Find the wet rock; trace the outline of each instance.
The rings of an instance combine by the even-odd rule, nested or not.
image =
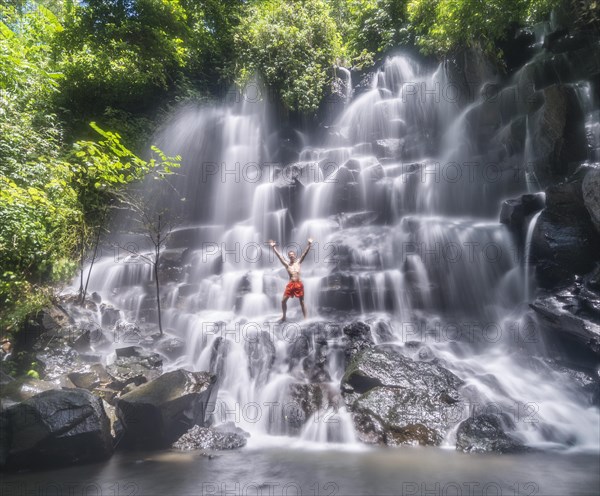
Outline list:
[[[1,414],[6,424],[6,430],[9,448],[6,463],[7,468],[13,469],[54,467],[103,460],[112,455],[112,441],[109,422],[100,400],[87,391],[81,389],[53,390],[43,392],[9,408]]]
[[[590,353],[600,360],[600,316],[589,309],[600,305],[600,295],[586,288],[582,288],[578,283],[558,292],[541,295],[530,306],[535,311],[539,323],[543,329],[560,339],[572,342],[581,350]]]
[[[38,352],[35,356],[41,371],[40,376],[47,380],[55,380],[60,376],[82,368],[84,364],[80,358],[78,353],[67,345],[59,341],[55,341],[48,346],[45,346],[42,351]]]
[[[329,351],[329,341],[339,330],[338,325],[331,325],[331,322],[313,322],[299,329],[295,326],[291,326],[282,332],[291,342],[288,353],[289,361],[289,369],[292,374],[300,379],[307,379],[311,382],[326,382],[331,380],[326,367]]]
[[[59,388],[54,383],[31,378],[26,378],[24,379],[14,380],[2,386],[0,393],[2,408],[3,409],[12,404],[21,402],[34,396],[42,392]]]
[[[592,368],[588,368],[582,367],[581,361],[568,361],[564,359],[553,359],[545,357],[540,357],[524,356],[520,362],[541,376],[544,376],[551,380],[553,378],[562,385],[569,385],[580,393],[587,401],[589,405],[600,406],[600,373]]]
[[[112,328],[112,339],[114,343],[136,345],[140,345],[144,339],[144,338],[148,336],[148,332],[143,332],[139,324],[135,322],[130,322],[123,320],[118,320]]]
[[[4,372],[4,371],[0,369],[0,385],[4,386],[5,385],[15,381],[15,379],[9,375]]]
[[[143,348],[136,346],[131,346],[115,350],[117,358],[113,363],[107,366],[106,370],[111,376],[124,385],[132,383],[139,385],[147,382],[159,377],[162,372],[162,358],[156,353],[146,352]]]
[[[529,449],[517,440],[506,434],[500,420],[496,415],[484,414],[469,418],[461,423],[458,428],[456,435],[456,450],[468,453],[484,453],[488,452],[507,453],[513,453],[527,451]]]
[[[394,138],[384,139],[376,140],[373,146],[373,150],[376,156],[382,158],[401,159],[403,155],[404,143],[404,139]]]
[[[527,228],[525,221],[531,215],[543,209],[545,205],[545,195],[542,193],[526,194],[516,199],[510,199],[503,202],[500,214],[500,222],[506,225],[517,233],[522,235],[523,230]]]
[[[298,383],[289,385],[289,403],[284,404],[284,413],[288,414],[287,422],[291,428],[300,429],[312,415],[320,411],[323,412],[331,408],[337,411],[342,402],[340,395],[327,383]],[[289,414],[290,410],[296,411],[296,416],[290,416]]]
[[[27,318],[20,332],[16,334],[14,342],[14,348],[16,353],[30,351],[39,343],[39,339],[42,335],[47,334],[60,333],[61,329],[65,328],[73,323],[68,314],[59,306],[52,306],[47,308],[43,309]]]
[[[231,343],[222,337],[215,338],[211,347],[210,368],[210,372],[216,376],[217,385],[219,385],[224,377],[223,370],[227,356],[231,346]]]
[[[445,69],[449,80],[461,88],[460,95],[465,95],[458,100],[461,105],[467,104],[472,102],[483,84],[494,80],[498,74],[497,68],[483,52],[479,49],[472,48],[463,50],[447,61],[445,65]]]
[[[346,363],[350,363],[351,359],[357,354],[365,349],[372,347],[375,343],[372,337],[370,326],[360,321],[356,321],[344,327],[343,332],[346,338],[345,343],[345,351]]]
[[[388,342],[396,340],[395,339],[391,325],[389,321],[378,318],[373,319],[368,319],[366,322],[370,327],[372,331],[372,336],[376,341],[378,343],[383,343]]]
[[[582,183],[582,189],[584,204],[598,232],[600,233],[600,168],[596,168],[587,172]]]
[[[275,347],[268,332],[263,331],[249,334],[245,337],[244,348],[248,357],[248,372],[251,378],[256,380],[258,385],[262,385],[266,384],[268,377],[276,356]]]
[[[114,325],[120,318],[120,313],[119,309],[113,307],[113,306],[105,304],[100,304],[101,320],[101,325],[106,327],[110,327]]]
[[[553,53],[560,53],[580,50],[581,49],[592,46],[597,39],[597,34],[595,34],[591,31],[581,30],[571,33],[566,29],[562,30],[559,30],[549,34],[545,37],[543,45],[545,49]]]
[[[172,360],[179,358],[185,355],[187,351],[185,341],[173,336],[166,336],[160,340],[157,346],[157,351],[162,355]]]
[[[575,91],[572,87],[560,84],[556,84],[542,89],[545,102],[542,108],[529,118],[530,126],[530,140],[533,171],[540,184],[544,187],[564,178],[574,171],[576,167],[581,161],[586,159],[586,141],[583,114]]]
[[[439,445],[450,427],[460,419],[462,404],[459,389],[463,384],[461,380],[449,371],[433,362],[417,362],[391,349],[369,348],[356,355],[346,371],[341,384],[342,395],[352,415],[359,439],[367,443],[393,445],[406,444]]]
[[[568,284],[573,281],[573,274],[583,274],[591,270],[600,253],[600,239],[591,220],[583,199],[582,184],[583,179],[589,169],[582,168],[567,181],[546,188],[546,207],[539,216],[533,232],[531,248],[531,256],[536,265],[536,275],[538,283],[545,288]]]
[[[337,218],[339,224],[342,229],[357,227],[373,224],[377,219],[379,214],[377,212],[369,211],[363,211],[365,212],[343,213],[338,215]]]
[[[289,175],[280,174],[274,183],[278,193],[281,204],[286,208],[293,221],[296,222],[300,219],[301,198],[305,187],[300,180],[294,177],[284,177]]]
[[[212,428],[195,425],[178,439],[172,446],[173,449],[185,451],[194,450],[228,450],[241,448],[245,446],[247,442],[246,436],[237,432],[233,432],[218,427]]]
[[[119,398],[116,404],[116,411],[125,431],[121,445],[128,448],[157,448],[169,446],[194,425],[203,426],[213,409],[216,396],[215,377],[207,372],[191,372],[181,369],[163,375],[156,379],[135,389]]]
[[[76,387],[84,389],[92,390],[98,387],[102,384],[112,384],[116,381],[106,372],[105,367],[100,364],[92,364],[87,370],[80,372],[73,372],[67,375],[69,379]]]

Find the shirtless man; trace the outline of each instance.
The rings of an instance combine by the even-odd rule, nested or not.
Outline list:
[[[308,253],[313,242],[312,238],[308,238],[308,245],[298,260],[294,251],[288,251],[289,262],[286,261],[276,247],[276,242],[272,240],[269,241],[269,244],[273,249],[276,255],[287,270],[289,277],[289,281],[285,289],[282,301],[282,317],[279,322],[285,322],[287,310],[287,300],[296,296],[299,300],[303,315],[306,320],[307,313],[304,301],[304,289],[303,284],[300,279],[300,266]]]

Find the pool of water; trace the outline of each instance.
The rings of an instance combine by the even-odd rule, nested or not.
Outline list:
[[[88,495],[141,496],[185,495],[192,496],[286,496],[398,495],[426,495],[431,496],[478,495],[535,496],[600,495],[600,457],[598,453],[556,453],[540,452],[517,455],[467,455],[448,450],[430,448],[366,449],[362,451],[264,448],[215,453],[213,458],[197,452],[118,453],[107,462],[47,471],[3,475],[0,487],[2,496]]]

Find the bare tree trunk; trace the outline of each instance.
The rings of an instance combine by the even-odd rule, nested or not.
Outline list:
[[[158,323],[161,337],[163,335],[162,320],[161,312],[160,293],[159,273],[158,269],[160,253],[161,233],[161,215],[158,216],[157,235],[155,249],[154,272],[155,277],[156,293],[157,301]]]
[[[81,298],[83,291],[84,286],[83,282],[84,274],[83,276],[84,270],[83,271],[84,263],[85,252],[84,243],[85,238],[83,220],[81,227],[80,246],[80,279],[79,298]]]
[[[97,251],[102,228],[102,224],[98,229],[97,235],[95,241],[93,256],[90,265],[87,276],[86,281],[81,297],[81,302],[82,306],[85,302],[85,299],[90,278],[92,269],[97,255]]]

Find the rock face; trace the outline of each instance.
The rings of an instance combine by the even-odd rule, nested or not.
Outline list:
[[[485,414],[469,418],[461,423],[458,428],[457,433],[456,450],[468,453],[483,453],[487,452],[510,453],[525,451],[528,449],[518,441],[507,435],[503,429],[501,421],[496,415]]]
[[[532,116],[530,129],[532,153],[534,158],[533,167],[536,177],[542,186],[546,186],[565,177],[574,171],[576,164],[586,159],[586,144],[583,114],[575,90],[571,87],[560,84],[556,84],[543,89],[544,105]]]
[[[546,191],[546,206],[538,219],[533,233],[531,249],[532,260],[536,262],[536,276],[539,284],[546,289],[573,281],[573,274],[584,274],[592,269],[600,251],[599,238],[583,199],[582,182],[588,170],[582,168],[578,173],[565,182],[548,187]]]
[[[546,293],[537,298],[531,305],[537,316],[539,324],[555,338],[562,342],[562,346],[569,345],[575,345],[578,349],[591,353],[595,360],[600,361],[600,268],[582,282],[578,282],[568,287],[554,293]]]
[[[262,331],[253,334],[246,339],[244,345],[248,358],[248,372],[251,378],[257,379],[257,384],[262,385],[266,383],[271,369],[276,357],[275,347],[267,331]]]
[[[230,450],[244,447],[247,442],[246,437],[249,435],[241,429],[227,429],[227,427],[220,427],[214,428],[202,427],[195,425],[178,439],[172,446],[173,449],[185,451],[194,450]]]
[[[1,413],[3,427],[2,450],[6,455],[6,466],[10,469],[35,468],[49,467],[96,461],[108,458],[113,452],[109,420],[103,408],[101,400],[85,390],[79,389],[45,391],[9,408]]]
[[[600,233],[600,165],[599,167],[589,171],[585,176],[582,184],[582,188],[584,204],[589,213],[592,220],[598,232]]]
[[[148,448],[168,447],[194,425],[204,426],[213,408],[217,390],[214,386],[217,377],[205,372],[195,373],[180,369],[163,375],[158,378],[135,389],[119,398],[116,404],[116,413],[124,428],[124,436],[121,444],[125,447]]]
[[[344,399],[351,412],[358,436],[363,442],[374,444],[383,444],[393,446],[402,444],[439,445],[450,426],[459,420],[462,410],[461,399],[458,391],[462,384],[461,380],[449,371],[432,362],[417,362],[391,349],[377,348],[363,350],[354,357],[342,380],[341,388]]]

